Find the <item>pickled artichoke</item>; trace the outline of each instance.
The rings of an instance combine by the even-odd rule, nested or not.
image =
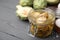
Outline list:
[[[32,6],[33,2],[33,0],[20,0],[20,2],[19,2],[21,6]]]
[[[47,5],[47,4],[46,0],[34,0],[33,5],[34,9],[41,9],[46,7]]]
[[[46,8],[45,10],[39,10],[29,11],[31,12],[28,16],[28,17],[30,24],[30,29],[29,30],[30,34],[34,35],[32,37],[34,36],[43,38],[48,36],[51,35],[52,31],[54,26],[55,16],[51,9]]]

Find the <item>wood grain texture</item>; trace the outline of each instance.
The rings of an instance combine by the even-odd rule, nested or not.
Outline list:
[[[48,37],[49,38],[46,38],[42,39],[44,38],[40,38],[34,37],[34,38],[29,36],[28,33],[28,28],[29,22],[25,21],[27,22],[19,20],[16,16],[16,5],[17,5],[19,0],[0,0],[0,40],[59,40],[60,38],[60,37],[56,38],[55,36],[57,35],[55,33]]]

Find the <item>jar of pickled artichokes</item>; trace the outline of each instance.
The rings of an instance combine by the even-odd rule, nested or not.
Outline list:
[[[51,9],[47,8],[43,10],[31,10],[29,14],[28,15],[29,23],[30,21],[29,31],[33,36],[40,37],[46,37],[50,35],[51,35],[51,34],[53,30],[55,18],[55,17],[54,13]]]

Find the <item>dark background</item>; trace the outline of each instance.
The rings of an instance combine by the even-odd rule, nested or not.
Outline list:
[[[18,4],[18,0],[0,0],[0,40],[59,40],[60,38],[59,36],[57,39],[56,34],[53,34],[47,38],[40,38],[34,37],[34,38],[28,35],[28,27],[29,23],[24,21],[19,20],[17,16],[16,18],[16,5]]]

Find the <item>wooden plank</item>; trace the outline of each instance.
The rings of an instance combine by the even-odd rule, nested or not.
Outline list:
[[[34,37],[34,38],[29,36],[28,34],[28,30],[29,22],[25,21],[27,22],[19,20],[16,16],[16,12],[15,14],[16,10],[16,5],[17,5],[19,0],[0,0],[0,36],[1,40],[19,40],[19,38],[22,38],[20,40],[59,40],[59,36],[58,38],[55,38],[56,34],[44,39]],[[2,33],[1,34],[1,32],[2,32]]]

